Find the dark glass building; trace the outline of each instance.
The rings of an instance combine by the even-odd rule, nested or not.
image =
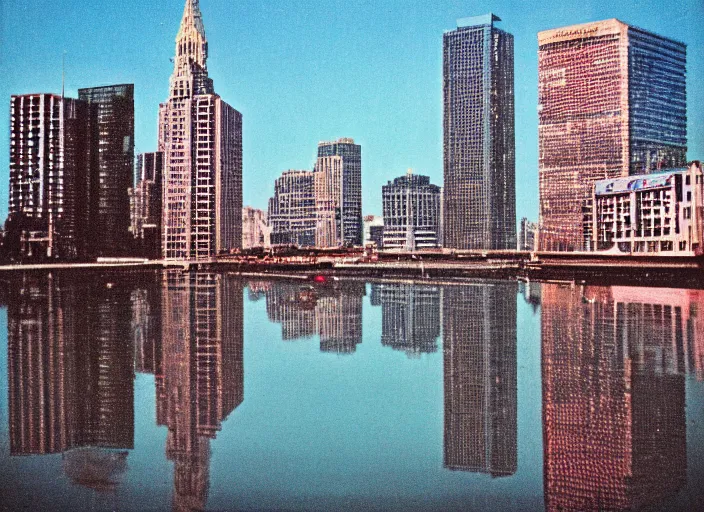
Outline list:
[[[460,249],[514,249],[516,245],[515,190],[514,75],[513,35],[494,27],[499,18],[492,14],[458,20],[458,28],[443,35],[443,90],[444,112],[443,116],[444,152],[444,247]]]
[[[86,200],[87,210],[86,220],[88,244],[88,253],[96,257],[122,255],[129,244],[130,210],[128,191],[133,183],[134,147],[134,84],[122,84],[100,87],[79,89],[79,99],[86,102],[89,110],[88,129],[88,162],[89,170]]]
[[[336,141],[328,142],[320,142],[318,146],[318,164],[315,172],[323,172],[330,162],[323,160],[328,157],[340,157],[342,161],[342,170],[339,184],[332,185],[335,191],[339,192],[340,204],[335,206],[339,209],[339,219],[341,244],[362,245],[363,241],[362,206],[361,171],[361,146],[354,143],[352,138],[341,138]]]

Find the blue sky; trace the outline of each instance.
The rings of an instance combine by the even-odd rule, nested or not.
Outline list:
[[[701,36],[704,3],[700,0],[630,1],[548,0],[544,2],[368,0],[322,1],[200,0],[209,46],[208,68],[217,92],[244,115],[244,203],[265,209],[273,188],[273,180],[285,169],[312,169],[318,141],[350,136],[362,145],[363,212],[381,214],[381,185],[411,168],[442,184],[442,33],[455,27],[457,18],[493,12],[504,20],[498,25],[515,36],[516,167],[517,217],[538,218],[537,127],[537,31],[612,17],[688,44],[688,87],[689,159],[704,159],[704,45]],[[61,52],[66,51],[66,93],[74,97],[78,88],[124,82],[135,83],[136,149],[139,153],[156,149],[157,105],[167,98],[174,43],[185,0],[103,2],[91,0],[0,0],[0,218],[7,216],[9,95],[36,92],[61,92]]]

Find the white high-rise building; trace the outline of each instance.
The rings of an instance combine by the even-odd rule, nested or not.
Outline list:
[[[215,94],[212,80],[208,76],[206,63],[208,46],[198,0],[186,0],[182,21],[176,40],[174,71],[171,77],[169,99],[159,107],[159,151],[164,152],[164,178],[162,230],[162,255],[165,259],[194,260],[206,259],[242,246],[242,115]]]

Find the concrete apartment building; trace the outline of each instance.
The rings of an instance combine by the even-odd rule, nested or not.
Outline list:
[[[608,250],[625,253],[702,254],[704,187],[700,162],[692,162],[688,168],[672,169],[656,173],[597,181],[593,187],[590,214],[586,216],[589,224],[585,226],[585,232],[589,233],[588,248],[592,250]]]

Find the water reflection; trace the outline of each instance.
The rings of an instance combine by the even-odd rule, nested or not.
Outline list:
[[[704,318],[704,292],[683,290],[654,290],[619,287],[570,287],[547,285],[542,289],[542,346],[545,500],[547,510],[604,510],[636,508],[660,502],[686,485],[687,469],[684,374],[695,369],[701,379],[701,349]]]
[[[132,340],[127,334],[130,326],[129,291],[123,287],[109,287],[103,282],[95,283],[70,281],[45,275],[28,275],[14,280],[9,287],[8,316],[8,357],[10,449],[12,455],[47,454],[64,452],[74,448],[90,446],[94,448],[131,449],[134,445],[134,410]],[[86,475],[75,479],[80,482],[92,481]],[[71,468],[75,465],[69,460],[65,467]],[[114,481],[115,470],[109,480]]]
[[[341,354],[355,353],[357,345],[362,342],[362,306],[363,298],[366,294],[366,285],[362,282],[347,282],[343,284],[336,282],[314,286],[288,281],[256,282],[249,283],[250,297],[257,294],[265,296],[267,313],[270,321],[282,324],[282,339],[285,341],[309,338],[317,334],[320,338],[320,351],[325,352],[333,352]]]
[[[437,351],[436,341],[440,334],[440,287],[417,285],[406,283],[371,284],[370,302],[374,306],[382,306],[382,324],[381,343],[394,349],[404,351],[410,357],[418,357],[423,353],[431,353]]]
[[[448,469],[487,473],[495,477],[513,475],[517,468],[517,384],[516,283],[497,282],[474,286],[447,286],[443,289],[442,314],[444,362],[444,464]]]
[[[456,491],[495,494],[520,486],[521,472],[540,472],[546,510],[615,510],[667,504],[688,486],[688,443],[702,443],[701,431],[687,430],[685,381],[688,373],[704,380],[704,291],[611,287],[591,287],[497,281],[457,285],[372,283],[367,313],[380,322],[381,331],[370,329],[361,316],[367,285],[358,281],[319,283],[257,280],[247,282],[247,299],[266,303],[266,315],[286,341],[318,337],[321,343],[310,351],[283,351],[268,360],[281,374],[299,369],[281,357],[307,357],[302,364],[323,364],[343,373],[375,359],[407,369],[412,379],[432,365],[443,371],[433,376],[443,395],[421,395],[428,386],[411,387],[409,400],[399,402],[409,411],[423,403],[438,402],[435,456],[423,471],[432,471],[446,498]],[[13,276],[5,291],[8,319],[9,454],[15,457],[57,454],[66,481],[103,498],[105,508],[119,508],[117,492],[128,484],[135,444],[135,374],[154,375],[157,424],[167,438],[157,457],[172,461],[169,486],[173,510],[203,510],[211,493],[212,443],[231,414],[244,401],[244,281],[230,274],[170,271],[125,278],[123,274],[20,274]],[[289,379],[301,399],[302,416],[288,418],[294,424],[344,413],[306,387],[306,379]],[[542,427],[520,431],[519,391],[542,387]],[[521,346],[541,344],[541,358],[520,363],[536,365],[536,380],[519,382],[519,357],[528,357]],[[519,460],[519,447],[534,444],[543,456],[543,472]],[[520,311],[540,315],[540,337],[518,330]],[[359,418],[359,437],[383,422],[385,410],[369,409],[368,418]],[[286,462],[293,468],[314,468],[318,461]],[[329,378],[325,382],[345,396],[344,382]],[[350,358],[320,358],[319,351],[354,355]],[[235,446],[221,445],[216,453],[227,460]],[[357,350],[364,337],[380,350],[366,350]],[[234,500],[236,489],[217,489]],[[245,454],[258,448],[237,446]],[[406,469],[416,462],[400,458]],[[388,372],[387,380],[406,374]],[[540,395],[536,395],[534,409],[540,409]]]
[[[157,375],[157,423],[168,427],[166,450],[168,459],[174,461],[174,510],[202,510],[206,504],[209,488],[210,442],[221,428],[221,423],[244,400],[242,292],[242,285],[229,276],[210,273],[187,273],[172,271],[164,274],[162,286],[162,333],[163,375]]]

